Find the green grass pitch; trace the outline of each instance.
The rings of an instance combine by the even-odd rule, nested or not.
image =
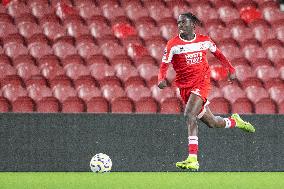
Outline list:
[[[114,172],[101,174],[78,172],[54,172],[50,173],[38,172],[17,172],[13,173],[9,172],[2,172],[0,175],[0,188],[3,189],[91,189],[161,189],[238,189],[279,189],[284,188],[284,172]]]

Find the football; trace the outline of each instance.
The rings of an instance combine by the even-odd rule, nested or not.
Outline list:
[[[112,166],[112,161],[108,155],[101,153],[99,153],[92,157],[91,161],[90,162],[90,167],[92,172],[98,173],[102,173],[109,172],[111,170]]]

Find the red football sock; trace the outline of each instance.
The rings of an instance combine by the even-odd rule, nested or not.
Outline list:
[[[225,129],[226,128],[234,128],[236,125],[236,121],[230,117],[228,118],[224,118],[224,119],[226,123]]]
[[[189,136],[188,139],[189,143],[188,144],[188,149],[189,157],[197,157],[198,149],[198,137],[196,136]]]

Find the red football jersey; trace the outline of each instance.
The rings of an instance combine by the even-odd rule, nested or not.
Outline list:
[[[175,82],[177,87],[181,88],[188,87],[198,84],[206,78],[210,79],[210,70],[209,65],[207,61],[206,55],[208,50],[215,54],[217,48],[214,42],[207,36],[201,35],[196,33],[194,39],[189,41],[182,39],[179,35],[168,41],[167,45],[165,49],[163,58],[162,62],[167,64],[171,63],[176,73],[176,78]]]

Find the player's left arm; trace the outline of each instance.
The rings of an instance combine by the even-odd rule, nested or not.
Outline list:
[[[236,73],[235,69],[230,62],[224,55],[220,50],[221,49],[217,48],[214,42],[210,40],[211,44],[210,43],[210,48],[209,48],[212,54],[219,60],[220,60],[221,64],[226,68],[228,69],[228,77],[229,81],[231,81],[232,82],[236,77]]]

